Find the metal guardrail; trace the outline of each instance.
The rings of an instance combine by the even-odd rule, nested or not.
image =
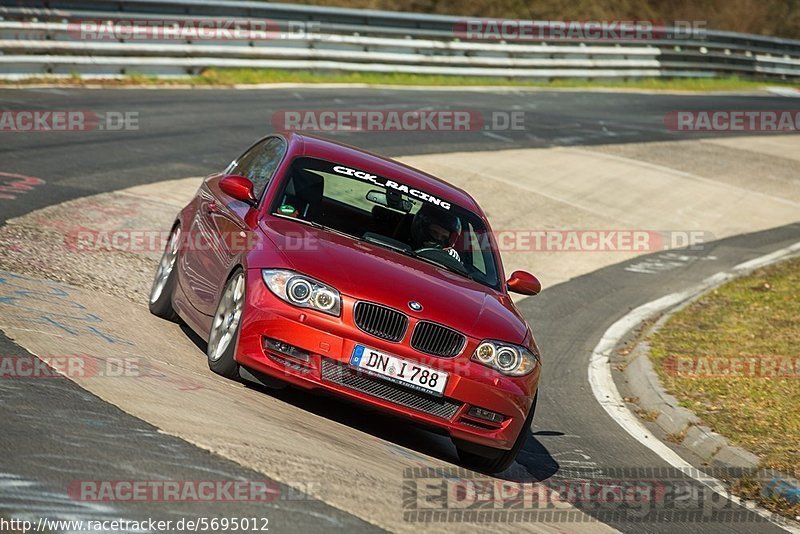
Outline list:
[[[533,42],[460,40],[456,28],[467,19],[458,17],[244,1],[202,0],[145,0],[45,1],[31,7],[20,7],[17,2],[0,0],[0,77],[21,77],[47,74],[64,75],[111,76],[135,72],[144,74],[176,76],[196,73],[210,67],[225,68],[265,68],[415,73],[540,79],[575,78],[708,77],[731,75],[777,79],[800,78],[800,41],[728,32],[707,31],[690,37],[679,35],[672,28],[648,41],[570,42],[552,39]],[[81,40],[72,34],[69,21],[94,20],[161,20],[193,21],[211,19],[270,20],[276,27],[285,28],[288,23],[313,21],[318,31],[306,35],[289,34],[277,39],[223,41],[138,39],[110,41]]]

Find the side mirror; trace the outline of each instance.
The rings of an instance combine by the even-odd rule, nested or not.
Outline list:
[[[227,175],[220,180],[219,185],[220,189],[229,196],[253,206],[257,205],[257,200],[254,193],[253,183],[247,178],[237,175]]]
[[[517,293],[527,295],[537,295],[541,290],[541,282],[533,275],[524,271],[514,271],[507,282],[507,290]]]

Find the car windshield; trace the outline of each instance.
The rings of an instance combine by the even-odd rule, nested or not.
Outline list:
[[[397,180],[333,162],[312,158],[301,157],[293,161],[286,179],[272,209],[274,215],[293,218],[387,248],[437,265],[495,289],[500,289],[494,253],[491,247],[487,229],[481,218],[472,212],[418,188],[410,187]]]

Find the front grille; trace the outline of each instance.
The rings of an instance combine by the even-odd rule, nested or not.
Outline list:
[[[460,407],[461,403],[439,397],[432,397],[359,372],[349,367],[338,363],[327,358],[322,359],[322,378],[355,390],[425,413],[448,420],[452,419]]]
[[[354,309],[354,320],[356,325],[365,332],[379,338],[393,342],[397,342],[401,340],[405,334],[408,323],[408,319],[406,315],[396,310],[372,303],[364,302],[357,302]]]
[[[466,337],[462,334],[450,328],[434,323],[426,321],[421,321],[416,326],[413,333],[411,341],[411,346],[419,351],[436,356],[443,357],[453,357],[458,355],[463,349],[466,342]]]

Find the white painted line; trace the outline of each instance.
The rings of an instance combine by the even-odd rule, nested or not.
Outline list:
[[[787,256],[800,251],[800,243],[791,246],[757,258],[737,265],[731,270],[737,274],[749,272],[756,269],[776,262]]]
[[[766,88],[768,92],[772,94],[781,96],[788,97],[800,98],[800,90],[792,87],[771,86]]]
[[[670,294],[636,308],[615,322],[604,334],[592,353],[588,370],[588,378],[593,393],[598,402],[611,417],[630,435],[675,468],[709,488],[719,495],[757,514],[789,532],[800,534],[800,528],[785,523],[784,519],[759,507],[752,501],[746,501],[728,494],[722,482],[710,476],[706,476],[647,430],[634,413],[629,410],[617,388],[612,375],[610,363],[611,353],[625,335],[645,320],[653,317],[659,313],[750,271],[795,255],[800,251],[800,242],[790,246],[752,260],[737,265],[727,272],[717,273],[705,279],[699,284],[684,291]]]
[[[49,83],[45,80],[71,79],[74,75],[68,74],[31,75],[27,74],[0,74],[0,80],[16,81],[21,83],[5,85],[3,89],[56,89],[123,90],[127,89],[174,90],[213,90],[224,89],[245,90],[282,90],[295,88],[306,89],[370,89],[429,92],[435,91],[495,93],[597,93],[678,96],[694,95],[699,96],[735,96],[773,98],[777,95],[767,90],[697,91],[664,90],[616,87],[578,87],[572,88],[560,87],[500,85],[409,85],[336,82],[329,83],[275,82],[250,84],[216,85],[198,85],[177,83],[168,85],[131,84],[121,85],[107,85],[92,82],[126,79],[126,75],[82,75],[82,84],[68,85],[56,83]],[[179,81],[190,77],[185,75],[162,75],[158,78]],[[39,83],[24,83],[25,79],[44,80]]]
[[[482,132],[483,135],[493,139],[502,141],[510,143],[513,143],[514,140],[508,137],[497,134],[493,132],[485,131]]]

